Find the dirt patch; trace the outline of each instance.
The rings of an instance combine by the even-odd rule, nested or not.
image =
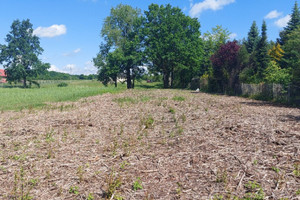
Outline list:
[[[220,96],[176,90],[157,90],[139,91],[132,90],[117,94],[108,94],[82,99],[77,102],[51,104],[40,110],[25,110],[18,112],[1,112],[0,117],[0,199],[8,199],[32,197],[36,199],[179,199],[225,199],[235,198],[278,199],[282,198],[295,199],[300,198],[300,110],[295,108],[277,107],[271,104],[235,97]]]

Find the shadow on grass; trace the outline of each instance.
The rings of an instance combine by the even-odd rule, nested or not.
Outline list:
[[[137,85],[134,87],[137,89],[163,89],[163,84],[161,83],[141,83]]]
[[[24,87],[20,85],[1,85],[0,83],[0,88],[22,88],[23,90]]]

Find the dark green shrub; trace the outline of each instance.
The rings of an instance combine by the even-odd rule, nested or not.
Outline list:
[[[67,87],[69,85],[67,83],[63,82],[60,83],[56,86],[59,87]]]

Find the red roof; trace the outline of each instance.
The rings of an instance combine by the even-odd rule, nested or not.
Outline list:
[[[0,77],[7,77],[5,73],[4,69],[0,69]]]

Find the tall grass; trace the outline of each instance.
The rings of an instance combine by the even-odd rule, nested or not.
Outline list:
[[[59,82],[48,84],[42,84],[40,88],[32,88],[26,89],[14,87],[12,88],[0,88],[0,110],[20,110],[26,108],[32,108],[45,105],[46,101],[47,102],[75,101],[83,97],[93,96],[105,93],[115,93],[120,91],[125,90],[126,85],[119,85],[118,88],[114,88],[113,86],[105,87],[100,83],[96,81],[76,81],[68,82],[68,87],[56,87]]]

